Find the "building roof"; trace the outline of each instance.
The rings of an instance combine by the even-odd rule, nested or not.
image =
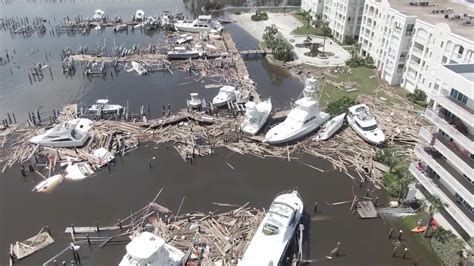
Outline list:
[[[460,75],[471,82],[474,82],[474,64],[448,64],[450,65],[445,65],[443,66],[459,75]],[[474,32],[474,27],[473,30]]]
[[[450,27],[451,31],[472,41],[474,38],[474,4],[467,2],[465,3],[460,0],[437,0],[433,1],[425,0],[388,0],[391,7],[406,15],[417,16],[417,18],[430,24],[435,25],[439,23],[445,23]],[[426,6],[416,5],[410,5],[410,2],[414,3],[426,2],[430,3]],[[471,25],[463,25],[462,23],[467,20],[471,20]],[[456,15],[460,17],[460,19],[449,19]],[[471,17],[464,17],[464,13]],[[445,18],[445,14],[449,16],[449,18]],[[438,11],[438,13],[433,13],[433,11]]]

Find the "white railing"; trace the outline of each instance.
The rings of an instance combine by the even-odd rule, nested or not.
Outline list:
[[[418,48],[414,46],[413,45],[412,53],[417,56],[417,57],[421,59],[423,54],[423,51]]]
[[[431,143],[434,137],[433,134],[433,129],[429,127],[421,127],[419,133],[420,137],[428,143]]]
[[[440,198],[440,200],[448,205],[445,209],[468,234],[472,237],[474,236],[474,223],[458,208],[457,204],[444,194],[444,192],[439,189],[437,185],[417,169],[415,163],[412,163],[409,168],[410,171],[429,193]]]
[[[439,116],[437,115],[436,111],[430,109],[426,109],[425,112],[425,117],[432,123],[439,127],[451,137],[459,143],[469,151],[469,152],[474,154],[474,142],[472,141],[467,137],[461,133],[454,127],[451,125],[445,120]]]
[[[466,175],[470,177],[471,180],[474,179],[474,170],[463,160],[448,147],[442,142],[437,139],[435,142],[434,147],[446,158],[448,158],[451,163],[462,172]]]
[[[442,179],[446,180],[446,183],[465,199],[466,201],[470,202],[474,202],[474,196],[449,172],[426,152],[423,149],[419,144],[415,148],[415,154],[432,168]]]
[[[453,100],[448,99],[449,95],[445,95],[441,94],[433,97],[435,101],[436,101],[451,112],[452,113],[461,119],[467,122],[472,121],[474,121],[474,114],[471,114],[471,113],[455,103],[451,101]]]

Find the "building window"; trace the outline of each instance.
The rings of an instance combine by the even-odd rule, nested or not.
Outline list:
[[[455,89],[451,89],[450,96],[454,98],[460,102],[464,104],[468,103],[467,102],[468,97],[461,93]]]
[[[459,55],[462,55],[464,51],[464,47],[462,46],[460,46],[458,52]]]
[[[441,48],[443,48],[444,42],[442,41],[440,45]]]

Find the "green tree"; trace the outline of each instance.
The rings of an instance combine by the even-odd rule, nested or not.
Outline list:
[[[343,96],[343,97],[329,103],[326,108],[326,112],[327,112],[333,116],[336,116],[343,113],[347,112],[348,108],[356,104],[357,103],[355,99],[351,97],[345,96]]]
[[[431,221],[436,213],[443,209],[443,208],[447,206],[444,202],[443,203],[439,197],[428,194],[426,197],[426,199],[430,204],[428,212],[429,212],[429,217],[426,225],[426,229],[424,233],[424,237],[426,237],[429,230],[431,230]]]

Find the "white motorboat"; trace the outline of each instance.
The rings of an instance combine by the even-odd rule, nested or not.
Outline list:
[[[212,19],[213,18],[209,15],[199,15],[198,18],[191,22],[181,21],[179,21],[175,23],[175,27],[180,31],[197,33],[205,31],[216,32],[220,32],[223,30],[223,26],[217,21]]]
[[[198,98],[199,94],[197,93],[190,93],[190,99],[187,100],[187,106],[189,106],[191,108],[198,108],[202,106],[203,100]]]
[[[98,9],[94,11],[94,15],[92,16],[92,20],[95,21],[101,21],[105,20],[106,16],[105,17],[105,12],[103,10],[99,9]]]
[[[135,14],[134,16],[134,20],[137,21],[144,21],[145,17],[145,12],[143,10],[139,9],[138,9]]]
[[[95,164],[96,167],[101,167],[114,160],[114,156],[111,152],[106,149],[102,147],[92,151],[92,155],[97,161]]]
[[[94,174],[94,172],[91,166],[88,162],[81,162],[75,163],[69,162],[68,166],[66,168],[66,173],[65,178],[76,181],[84,179]]]
[[[175,48],[167,53],[167,58],[171,60],[179,60],[199,58],[204,57],[207,53],[204,51],[193,49],[189,50],[184,47],[175,47]]]
[[[289,113],[287,117],[284,121],[270,129],[266,134],[264,142],[272,144],[279,144],[288,142],[302,137],[312,132],[318,128],[330,118],[330,115],[321,111],[318,102],[313,95],[315,91],[314,86],[310,84],[312,82],[308,82],[303,91],[304,96],[295,102],[295,106]]]
[[[128,30],[128,25],[126,24],[121,24],[114,26],[113,29],[114,32],[118,32]]]
[[[260,224],[238,265],[240,266],[269,265],[281,265],[282,260],[285,253],[294,236],[295,230],[298,226],[304,209],[302,199],[297,191],[286,191],[277,195],[267,213]]]
[[[354,130],[354,131],[366,141],[372,144],[378,145],[383,143],[385,140],[385,136],[383,132],[377,124],[375,119],[370,112],[368,106],[364,104],[361,104],[350,107],[347,115],[347,119],[348,123]]]
[[[241,89],[237,90],[236,88],[235,92],[236,96],[236,103],[239,104],[243,104],[247,103],[250,98],[250,91],[246,89]]]
[[[109,100],[107,99],[98,99],[95,104],[91,105],[88,109],[88,113],[91,114],[99,116],[103,114],[107,115],[112,114],[120,114],[123,108],[123,106],[114,104],[108,104]]]
[[[166,243],[164,239],[152,233],[145,231],[134,237],[131,242],[126,245],[126,249],[127,253],[119,264],[119,266],[165,266],[163,265],[172,266],[181,266],[185,254],[178,249]]]
[[[164,27],[170,24],[171,24],[171,20],[169,16],[170,15],[168,11],[163,11],[162,14],[160,22],[162,27]]]
[[[244,121],[241,125],[241,129],[245,134],[252,135],[256,135],[266,122],[272,109],[271,98],[256,104],[250,101],[245,104],[246,109]]]
[[[181,45],[185,43],[189,42],[193,40],[193,36],[189,34],[183,34],[176,40],[176,44]]]
[[[332,137],[342,126],[344,122],[344,119],[346,114],[344,113],[333,118],[323,125],[320,130],[317,137],[318,140],[326,140]]]
[[[225,85],[227,86],[224,86],[219,89],[219,93],[214,97],[212,102],[215,107],[217,107],[225,105],[228,101],[234,101],[236,98],[236,92],[235,94],[236,89],[235,87]]]
[[[80,119],[75,119],[64,122],[48,130],[44,133],[40,135],[34,137],[30,139],[30,143],[38,144],[42,146],[58,148],[81,147],[85,145],[86,141],[90,138],[88,131],[91,129],[93,122],[88,119],[78,118]]]
[[[50,192],[60,184],[64,180],[64,176],[62,174],[59,174],[52,176],[42,181],[37,185],[34,187],[32,191],[35,192]]]
[[[132,61],[131,63],[132,67],[132,69],[136,71],[140,76],[145,74],[147,73],[147,69],[140,63],[136,61]]]
[[[158,24],[155,18],[151,16],[148,16],[143,24],[143,27],[147,30],[152,30],[156,29],[156,28]]]

